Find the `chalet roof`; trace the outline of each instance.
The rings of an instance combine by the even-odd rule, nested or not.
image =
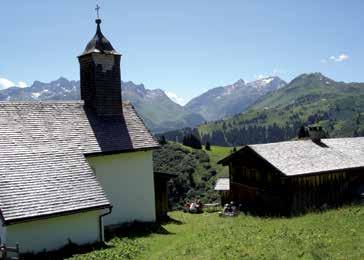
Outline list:
[[[85,109],[82,101],[72,102],[0,102],[0,207],[2,216],[6,222],[16,221],[21,219],[37,217],[65,212],[89,209],[97,207],[106,207],[110,204],[86,160],[85,156],[156,148],[158,144],[147,129],[131,104],[124,103],[122,107],[124,117],[99,117]]]
[[[352,168],[357,168],[364,167],[364,137],[358,137],[354,138],[344,138],[322,139],[320,143],[316,143],[311,140],[303,140],[282,142],[263,144],[249,145],[244,147],[234,154],[220,161],[220,163],[225,164],[241,152],[249,149],[253,151],[285,175],[290,176],[322,172],[342,170]]]
[[[230,190],[230,179],[227,177],[224,177],[217,179],[217,181],[215,185],[214,190],[221,191],[226,191]]]

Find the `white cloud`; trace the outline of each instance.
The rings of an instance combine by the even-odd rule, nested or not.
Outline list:
[[[27,84],[25,82],[21,81],[20,81],[17,83],[15,83],[5,78],[0,78],[0,90],[6,89],[12,87],[16,87],[23,88],[27,87]]]
[[[344,53],[338,56],[331,56],[327,59],[321,59],[321,63],[324,63],[325,64],[329,62],[342,62],[348,60],[349,60],[350,56]]]
[[[166,95],[173,101],[181,105],[185,105],[187,102],[187,100],[185,98],[181,97],[180,97],[176,94],[172,92],[168,91],[165,91]]]
[[[16,84],[13,82],[5,78],[0,78],[0,90],[15,86]]]
[[[27,84],[25,82],[21,81],[20,80],[17,84],[17,87],[22,88],[26,88],[27,86]]]
[[[342,54],[334,61],[341,62],[349,59],[349,56],[346,54]]]

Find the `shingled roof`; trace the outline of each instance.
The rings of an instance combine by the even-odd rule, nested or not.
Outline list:
[[[220,177],[222,178],[218,178],[215,185],[214,190],[219,191],[226,191],[230,190],[230,181],[229,177]]]
[[[264,144],[249,145],[244,147],[235,153],[220,161],[219,163],[226,164],[240,153],[248,150],[253,151],[286,176],[291,176],[341,170],[364,167],[364,137],[358,137],[356,138],[344,138],[322,139],[320,143],[313,142],[312,140],[305,140],[281,142]]]
[[[84,156],[150,149],[157,148],[158,144],[147,129],[131,104],[124,103],[122,108],[124,116],[120,117],[99,117],[85,108],[82,101],[75,102],[0,102],[0,209],[5,222],[14,222],[19,220],[74,211],[108,207],[110,204]]]

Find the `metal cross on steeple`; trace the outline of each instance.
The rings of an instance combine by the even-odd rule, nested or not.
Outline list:
[[[100,6],[97,4],[95,9],[97,14],[97,19],[101,19],[99,17],[99,14]]]

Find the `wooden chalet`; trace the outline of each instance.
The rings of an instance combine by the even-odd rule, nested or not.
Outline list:
[[[360,195],[364,190],[364,136],[355,138],[348,138],[304,140],[252,145],[248,145],[220,161],[219,163],[229,167],[229,192],[222,198],[226,201],[234,201],[241,204],[246,210],[260,214],[280,214],[287,215],[298,214],[310,210],[338,206],[351,201]],[[222,191],[221,187],[216,186],[215,189]]]

